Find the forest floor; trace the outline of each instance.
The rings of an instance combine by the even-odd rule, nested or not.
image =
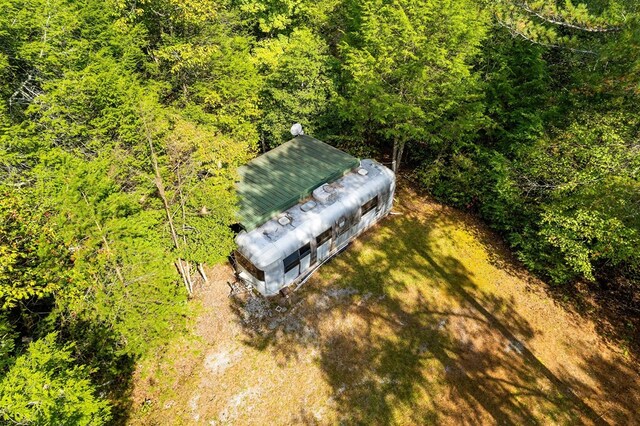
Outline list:
[[[210,285],[200,290],[195,301],[201,305],[193,322],[193,334],[175,340],[155,358],[141,361],[136,374],[128,423],[137,425],[202,424],[276,425],[281,424],[504,424],[640,424],[640,380],[637,363],[620,348],[600,336],[595,323],[552,298],[544,284],[515,262],[499,238],[470,215],[441,205],[406,188],[398,190],[395,211],[325,266],[289,299],[268,300],[246,294],[231,299],[226,281],[232,278],[227,265],[210,269]]]

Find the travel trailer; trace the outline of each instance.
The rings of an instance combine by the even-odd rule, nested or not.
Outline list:
[[[236,237],[237,249],[232,256],[232,262],[238,279],[246,285],[252,286],[264,296],[271,296],[297,289],[320,266],[347,246],[351,241],[391,211],[395,188],[395,177],[392,171],[374,160],[360,160],[314,138],[300,134],[292,140],[258,157],[239,169],[240,181],[236,187],[240,201],[239,223],[242,230]]]

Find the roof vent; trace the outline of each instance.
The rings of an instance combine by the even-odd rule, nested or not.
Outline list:
[[[318,188],[313,191],[313,198],[323,205],[329,205],[336,201],[338,197],[338,193],[335,186],[325,184]]]
[[[271,222],[267,222],[263,227],[263,231],[262,233],[268,240],[272,241],[276,241],[280,238],[279,227]]]
[[[285,215],[281,217],[277,220],[280,225],[285,226],[291,223],[291,221],[289,217]]]
[[[301,210],[304,212],[307,212],[311,210],[316,207],[317,203],[312,200],[310,200],[301,206]]]
[[[367,170],[363,168],[359,168],[357,171],[358,174],[362,176],[367,176],[369,172]]]

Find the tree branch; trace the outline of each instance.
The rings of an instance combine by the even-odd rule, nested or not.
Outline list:
[[[87,206],[91,210],[91,214],[95,224],[99,232],[104,245],[110,257],[114,255],[109,244],[102,227],[98,221],[93,207],[89,202],[84,192],[80,191],[81,194]],[[125,285],[125,281],[120,269],[116,261],[114,259],[113,265],[118,279],[123,286]]]
[[[545,43],[534,39],[530,37],[519,31],[505,22],[496,17],[496,20],[500,25],[509,30],[511,34],[515,37],[520,37],[534,44],[549,48],[560,49],[565,49],[573,52],[593,55],[597,55],[597,52],[590,50],[577,49],[566,46],[557,45],[555,44]]]
[[[531,14],[544,21],[551,24],[587,32],[598,33],[603,33],[618,32],[622,30],[622,27],[596,27],[580,26],[566,21],[559,16],[546,16],[535,10],[530,7],[527,2],[517,3],[514,4],[530,14]]]

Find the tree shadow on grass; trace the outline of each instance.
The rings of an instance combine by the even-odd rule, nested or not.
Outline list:
[[[496,232],[490,231],[490,227],[473,214],[438,204],[440,210],[439,215],[446,215],[464,223],[464,227],[486,248],[490,263],[497,268],[506,271],[511,275],[517,277],[528,285],[530,291],[544,293],[565,309],[593,322],[600,336],[610,343],[625,347],[636,361],[640,361],[640,293],[635,285],[616,270],[600,274],[595,282],[577,281],[559,285],[549,285],[530,272],[510,249],[506,241]],[[417,190],[401,180],[399,184],[405,192],[411,196],[418,196],[431,200],[430,196]]]
[[[596,352],[585,350],[585,356],[580,361],[580,368],[585,371],[596,386],[590,385],[573,377],[567,371],[560,371],[559,376],[564,378],[564,382],[578,393],[591,396],[593,400],[607,401],[601,417],[607,418],[612,424],[621,425],[640,424],[640,418],[640,380],[637,370],[626,364],[607,358]]]
[[[636,362],[640,362],[640,292],[633,283],[625,283],[624,277],[618,276],[614,271],[606,275],[597,277],[597,282],[578,281],[556,286],[543,285],[544,291],[566,310],[574,312],[580,316],[593,322],[599,335],[613,345],[624,347],[626,351]]]
[[[294,362],[300,354],[315,349],[319,366],[332,390],[332,397],[327,403],[337,412],[340,420],[348,424],[434,424],[444,419],[461,424],[476,424],[491,421],[503,424],[529,424],[566,423],[607,424],[606,418],[632,418],[634,407],[616,402],[617,417],[609,417],[597,412],[579,396],[593,392],[593,386],[563,378],[553,372],[526,347],[535,334],[529,322],[516,312],[509,298],[483,292],[474,282],[474,275],[456,258],[440,253],[431,237],[432,231],[449,219],[441,216],[428,223],[419,213],[406,211],[404,215],[389,219],[361,238],[357,244],[326,266],[319,277],[311,280],[304,289],[282,304],[288,310],[275,312],[276,301],[263,301],[266,314],[261,317],[247,317],[246,300],[233,301],[232,306],[244,331],[244,343],[260,350],[269,350],[282,362]],[[317,421],[304,415],[310,425]]]

